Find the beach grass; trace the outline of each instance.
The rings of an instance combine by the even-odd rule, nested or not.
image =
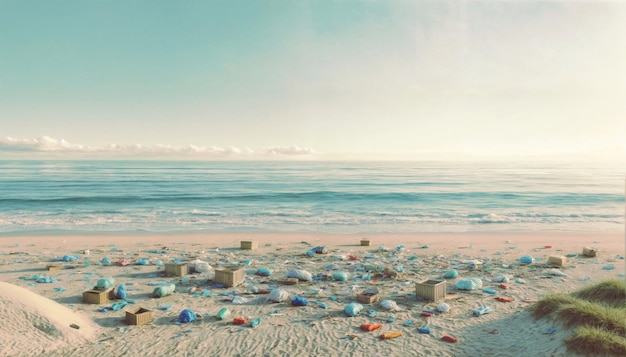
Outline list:
[[[626,282],[618,280],[607,280],[575,292],[571,294],[561,294],[549,295],[543,298],[529,309],[534,318],[553,316],[566,327],[575,329],[570,337],[565,340],[565,344],[570,351],[584,355],[598,355],[621,356],[626,355]]]

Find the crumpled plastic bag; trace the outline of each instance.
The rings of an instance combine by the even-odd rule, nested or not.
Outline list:
[[[269,268],[265,267],[259,267],[257,270],[256,274],[260,276],[264,276],[266,277],[271,275],[271,271]]]
[[[287,291],[280,289],[275,289],[270,292],[268,299],[271,302],[276,302],[278,303],[284,301],[289,298],[289,294]]]
[[[208,263],[199,259],[196,259],[188,263],[190,270],[200,273],[209,272],[212,268]]]
[[[523,256],[519,258],[520,263],[525,264],[531,264],[536,260],[531,256]]]
[[[503,275],[496,277],[492,279],[493,282],[502,283],[507,283],[509,282],[509,278],[507,276]]]
[[[124,301],[127,297],[127,292],[126,287],[124,284],[120,284],[117,288],[115,294],[115,296],[119,299],[123,299]]]
[[[344,307],[344,312],[349,316],[353,317],[359,314],[363,309],[363,305],[359,303],[353,302],[348,304]]]
[[[381,301],[381,307],[387,310],[398,310],[400,309],[396,302],[395,301],[386,299],[386,300]]]
[[[312,281],[313,275],[309,272],[304,270],[296,269],[292,269],[287,272],[286,275],[287,278],[297,278],[298,280],[305,281]]]
[[[482,280],[478,278],[466,278],[468,279],[464,279],[457,281],[455,285],[456,289],[463,290],[472,290],[477,289],[482,287]]]
[[[459,274],[457,270],[453,269],[445,273],[443,277],[446,279],[452,279],[457,278]]]
[[[437,310],[441,312],[448,312],[450,310],[450,306],[446,303],[444,302],[442,302],[437,305]]]
[[[299,296],[294,296],[292,299],[292,305],[297,306],[306,306],[308,305],[308,301],[305,297]]]
[[[232,303],[236,305],[242,305],[247,303],[249,301],[245,298],[240,296],[236,296],[232,298]]]
[[[179,315],[179,321],[183,323],[188,323],[197,320],[197,316],[195,312],[194,312],[190,309],[183,309]]]
[[[106,278],[102,278],[97,281],[97,285],[96,285],[98,289],[102,289],[103,290],[108,289],[114,287],[114,280],[112,277],[108,277]]]
[[[176,288],[174,284],[166,284],[159,286],[154,289],[152,295],[154,297],[162,297],[167,296],[171,294],[175,291],[175,287]]]

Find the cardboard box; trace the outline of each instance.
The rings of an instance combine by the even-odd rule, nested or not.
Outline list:
[[[184,276],[188,274],[188,264],[186,263],[166,263],[165,266],[165,274],[169,276]]]
[[[125,318],[126,323],[130,325],[140,325],[148,323],[153,320],[152,311],[141,307],[131,310],[127,310]]]
[[[548,264],[557,266],[562,267],[566,266],[566,258],[565,256],[561,256],[553,255],[548,257]]]
[[[253,249],[257,249],[258,247],[258,242],[256,241],[241,241],[241,249],[251,250]]]
[[[108,288],[110,289],[102,290],[94,289],[83,292],[83,302],[90,304],[101,304],[106,302],[110,300],[114,300],[115,297],[114,292],[114,288]]]
[[[379,300],[380,297],[378,293],[378,290],[374,289],[368,289],[358,294],[357,295],[357,300],[362,303],[365,304],[371,304]]]
[[[599,251],[595,248],[588,247],[584,247],[583,250],[583,255],[586,256],[590,257],[594,257],[597,255],[597,251]]]
[[[236,266],[220,269],[216,269],[215,272],[214,282],[222,284],[227,287],[233,287],[238,285],[244,282],[244,278],[245,272],[243,267]]]
[[[436,300],[444,299],[446,295],[446,280],[428,280],[421,283],[416,283],[416,297],[421,297],[427,300],[438,301]]]
[[[369,239],[363,239],[360,241],[360,245],[363,246],[370,246],[370,242]]]

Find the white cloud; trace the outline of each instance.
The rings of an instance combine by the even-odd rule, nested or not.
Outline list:
[[[318,153],[312,148],[307,148],[296,146],[280,146],[263,149],[240,148],[231,146],[227,147],[190,145],[184,146],[175,146],[162,144],[151,146],[139,144],[126,145],[110,144],[100,147],[95,147],[70,143],[63,139],[58,139],[45,136],[40,138],[26,139],[11,138],[13,137],[0,138],[0,152],[11,153],[27,153],[38,154],[51,153],[84,154],[95,154],[99,156],[114,155],[144,155],[185,156],[201,158],[236,157],[248,158],[274,156],[295,156],[312,155]]]

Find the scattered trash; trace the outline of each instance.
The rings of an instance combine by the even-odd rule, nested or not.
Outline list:
[[[344,309],[344,312],[349,316],[353,317],[357,315],[362,311],[363,307],[363,305],[359,303],[354,302],[347,304]]]
[[[402,332],[400,331],[389,331],[380,335],[380,338],[385,340],[390,339],[396,338],[402,336]]]
[[[481,306],[473,311],[473,315],[477,317],[482,315],[487,314],[491,312],[491,310],[489,307],[485,306]]]
[[[178,320],[179,321],[183,323],[187,323],[191,322],[196,321],[198,317],[197,316],[195,312],[194,312],[190,309],[185,309],[180,312]]]
[[[361,324],[360,326],[361,330],[368,331],[372,331],[382,327],[382,324],[378,323],[373,323],[375,324]]]

